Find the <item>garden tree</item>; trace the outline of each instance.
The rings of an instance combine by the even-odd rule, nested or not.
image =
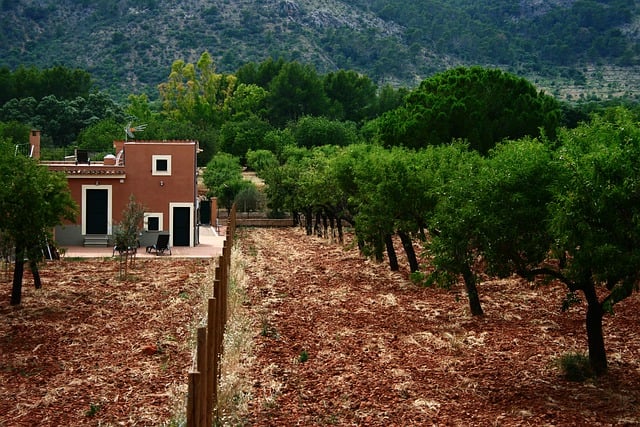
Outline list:
[[[536,90],[528,81],[497,69],[487,69],[479,67],[460,67],[443,72],[425,80],[407,96],[403,106],[384,114],[380,124],[380,134],[382,143],[387,146],[403,145],[412,148],[419,148],[427,145],[446,144],[457,138],[467,140],[471,148],[485,155],[498,142],[504,139],[517,139],[524,136],[539,136],[541,131],[553,138],[561,117],[559,104],[554,98]]]
[[[246,163],[246,154],[249,149],[261,149],[266,148],[263,143],[265,135],[274,128],[267,122],[254,115],[250,115],[243,119],[236,121],[228,121],[222,125],[220,132],[219,149],[236,157],[240,158],[241,163]]]
[[[297,180],[298,186],[298,193],[296,211],[305,212],[306,230],[309,235],[315,230],[316,234],[325,237],[329,237],[329,231],[337,230],[339,235],[338,239],[342,240],[342,209],[344,197],[337,183],[336,178],[331,169],[331,162],[342,150],[335,146],[326,145],[312,149],[309,157],[305,158],[301,165],[302,172]],[[315,227],[312,225],[315,219]]]
[[[186,63],[182,60],[177,60],[172,64],[171,71],[167,81],[158,85],[164,113],[175,120],[188,120],[200,127],[213,126],[219,126],[228,115],[228,102],[236,86],[236,77],[232,75],[216,74],[215,65],[211,56],[208,52],[203,52],[196,64]]]
[[[551,207],[551,233],[557,243],[556,253],[561,262],[531,270],[530,274],[548,274],[558,279],[567,286],[570,292],[582,292],[587,302],[586,324],[590,364],[596,376],[607,372],[607,361],[603,333],[602,320],[605,313],[612,313],[615,305],[629,296],[637,289],[640,278],[640,228],[637,220],[640,216],[640,143],[640,129],[637,118],[624,109],[616,109],[605,116],[594,118],[591,123],[584,124],[573,130],[563,130],[559,136],[560,146],[557,153],[557,159],[563,171],[556,198]]]
[[[247,162],[247,167],[255,171],[258,176],[262,176],[265,172],[272,168],[278,167],[279,163],[277,157],[272,151],[263,149],[255,150],[249,149],[246,156]]]
[[[208,189],[208,197],[216,197],[221,205],[230,210],[238,193],[247,187],[248,181],[243,180],[242,173],[242,169],[239,159],[227,153],[220,152],[212,157],[212,159],[208,162],[203,175],[203,180]]]
[[[289,127],[284,129],[275,129],[266,133],[263,140],[263,147],[274,153],[280,162],[284,162],[287,150],[291,147],[297,146],[292,131]]]
[[[474,200],[478,213],[478,249],[482,255],[488,273],[502,277],[507,277],[515,273],[526,276],[532,270],[548,259],[551,248],[555,246],[555,240],[549,231],[549,207],[555,196],[554,188],[562,174],[559,163],[554,160],[550,142],[527,138],[514,141],[505,141],[492,149],[473,183],[476,189]]]
[[[346,146],[358,142],[358,134],[354,123],[331,120],[324,117],[303,116],[291,127],[296,144],[301,147],[311,148],[326,145]]]
[[[435,198],[435,205],[432,210],[424,213],[428,225],[429,237],[425,243],[426,250],[432,257],[432,263],[436,270],[429,276],[429,282],[436,282],[447,287],[458,281],[459,276],[463,277],[472,315],[478,316],[483,314],[477,287],[477,276],[475,272],[475,262],[478,252],[478,225],[482,220],[482,213],[478,211],[474,200],[478,191],[475,186],[478,173],[483,161],[479,154],[465,145],[458,142],[450,145],[427,148],[430,158],[428,164],[432,185],[424,189],[429,197]]]
[[[105,153],[110,153],[114,151],[113,141],[124,139],[124,127],[123,123],[110,118],[102,120],[87,127],[80,131],[77,140],[78,148]]]
[[[69,145],[75,141],[81,130],[104,119],[124,120],[124,115],[121,108],[103,92],[89,94],[86,98],[78,97],[70,100],[59,98],[53,95],[47,95],[38,101],[34,98],[14,99],[4,105],[0,110],[0,121],[17,121],[28,124],[39,129],[51,139],[55,147],[61,147]]]
[[[328,73],[324,78],[324,90],[330,101],[330,116],[338,120],[352,121],[358,123],[373,117],[376,100],[376,94],[377,88],[370,78],[354,71],[338,70],[340,71]]]
[[[383,174],[384,165],[389,162],[390,153],[384,148],[377,146],[363,147],[351,146],[347,154],[348,156],[358,156],[350,162],[350,171],[345,170],[345,160],[338,161],[337,181],[343,186],[342,190],[348,195],[350,204],[359,207],[356,211],[351,210],[355,215],[355,230],[360,249],[366,256],[373,256],[378,262],[382,262],[385,246],[387,251],[391,270],[395,271],[399,268],[396,254],[391,240],[394,233],[393,221],[382,213],[378,214],[376,210],[380,205],[385,206],[390,195],[384,193],[383,200],[377,199],[381,196],[377,191],[380,183],[386,179]]]
[[[274,216],[280,216],[287,212],[291,214],[294,219],[294,222],[298,223],[299,215],[299,207],[301,204],[298,200],[300,196],[300,177],[303,173],[311,153],[308,149],[296,147],[295,145],[286,145],[281,154],[280,166],[275,167],[271,167],[262,172],[259,176],[265,181],[265,193],[267,196],[267,205],[271,210]]]
[[[158,112],[151,104],[146,94],[137,95],[131,94],[127,97],[128,103],[125,107],[125,113],[127,117],[132,119],[137,123],[147,123],[157,116]]]
[[[139,242],[139,236],[143,226],[145,207],[136,201],[135,196],[131,194],[128,203],[121,215],[121,220],[114,229],[114,246],[120,255],[120,278],[127,278],[129,263],[133,267],[135,256]]]
[[[297,62],[290,62],[284,64],[278,73],[269,84],[267,101],[270,122],[275,126],[282,127],[290,121],[296,120],[305,115],[317,116],[325,114],[329,105],[328,99],[324,91],[321,78],[313,67],[309,65],[303,65]]]
[[[88,97],[94,84],[89,73],[80,69],[71,69],[61,66],[44,69],[21,66],[12,72],[4,66],[0,71],[0,106],[12,99],[27,98],[31,97],[37,100],[49,95],[53,95],[59,99],[71,100],[77,97]]]
[[[241,212],[252,212],[260,210],[264,202],[264,196],[253,182],[248,181],[244,181],[246,184],[240,190],[235,197],[234,202],[237,208]]]
[[[491,273],[503,275],[515,273],[530,279],[540,276],[550,277],[565,285],[569,293],[562,307],[566,308],[577,300],[580,291],[587,301],[586,326],[591,370],[598,376],[607,372],[607,362],[602,323],[604,314],[613,312],[614,305],[628,297],[638,286],[640,278],[640,229],[636,221],[640,213],[640,172],[637,167],[640,157],[640,128],[635,117],[624,109],[617,109],[605,116],[596,116],[591,123],[582,124],[577,129],[560,131],[558,149],[551,153],[543,143],[527,140],[500,145],[492,153],[475,189],[480,195],[475,204],[482,221],[478,234],[482,237],[477,243]]]
[[[43,259],[43,247],[51,242],[51,230],[65,220],[70,221],[75,220],[76,207],[69,191],[65,175],[52,173],[32,159],[21,155],[14,154],[14,146],[4,141],[0,141],[0,177],[3,184],[0,189],[0,228],[6,238],[10,239],[15,248],[15,265],[11,298],[11,305],[21,304],[22,282],[25,260],[28,259],[36,287],[40,288],[40,279],[36,264]]]
[[[267,107],[266,103],[267,95],[267,91],[262,87],[255,84],[249,84],[239,83],[229,102],[229,109],[232,120],[237,121],[245,119],[251,116],[256,116],[260,118],[267,118]]]
[[[270,57],[269,58],[258,64],[251,62],[246,63],[237,70],[236,75],[239,84],[254,84],[264,89],[268,88],[271,82],[279,73],[285,63],[282,58],[275,60]]]
[[[357,165],[355,170],[360,171],[357,196],[360,200],[358,213],[356,217],[356,231],[365,243],[368,239],[362,231],[367,227],[370,233],[384,238],[391,261],[392,255],[391,236],[397,234],[400,238],[412,273],[419,272],[419,264],[413,246],[413,239],[425,240],[426,217],[435,209],[436,199],[428,191],[434,186],[433,159],[432,150],[417,152],[397,147],[391,150],[376,149],[371,151],[370,159],[362,165]]]

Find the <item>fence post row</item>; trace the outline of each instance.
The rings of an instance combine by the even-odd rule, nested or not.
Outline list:
[[[236,207],[234,203],[229,215],[226,234],[222,254],[219,258],[215,272],[213,295],[207,300],[207,314],[206,327],[198,327],[194,364],[188,376],[187,417],[187,427],[210,427],[218,416],[217,409],[218,385],[220,377],[220,360],[223,350],[223,338],[228,314],[227,310],[229,279],[231,260],[231,251],[236,225]]]

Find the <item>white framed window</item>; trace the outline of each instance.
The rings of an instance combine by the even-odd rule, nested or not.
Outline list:
[[[163,231],[163,213],[153,213],[144,213],[144,231]]]
[[[152,155],[152,175],[161,176],[171,176],[171,155]]]

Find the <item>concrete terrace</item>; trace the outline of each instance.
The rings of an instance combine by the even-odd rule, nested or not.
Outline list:
[[[199,230],[200,243],[197,246],[191,247],[180,246],[171,248],[172,255],[167,254],[160,256],[156,256],[155,253],[148,254],[144,247],[138,249],[136,257],[141,258],[171,257],[174,258],[213,258],[221,255],[225,239],[225,227],[221,227],[218,234],[214,227],[200,225]],[[65,251],[63,256],[66,258],[101,258],[113,256],[113,247],[94,247],[73,246],[63,248]]]

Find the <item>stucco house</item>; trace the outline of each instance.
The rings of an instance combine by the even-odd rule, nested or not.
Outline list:
[[[131,195],[144,207],[144,228],[139,240],[142,247],[155,243],[159,233],[170,234],[170,246],[194,246],[198,244],[198,212],[199,206],[197,157],[199,150],[198,142],[193,140],[147,141],[137,140],[113,142],[116,155],[108,155],[101,159],[92,159],[84,152],[77,152],[73,158],[55,162],[42,162],[52,171],[60,171],[66,174],[71,194],[80,209],[75,222],[57,227],[54,232],[56,243],[61,246],[109,246],[115,226],[121,221],[121,215],[128,203]],[[33,157],[39,158],[40,146],[40,131],[34,130],[30,135]]]

